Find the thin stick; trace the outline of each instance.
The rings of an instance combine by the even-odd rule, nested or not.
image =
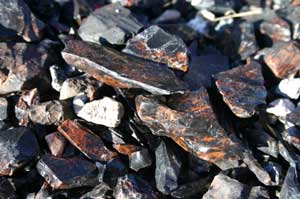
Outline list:
[[[249,16],[254,15],[262,14],[263,12],[263,10],[261,9],[257,9],[253,10],[244,12],[238,13],[233,14],[220,17],[213,19],[212,21],[216,22],[222,20],[234,18]]]

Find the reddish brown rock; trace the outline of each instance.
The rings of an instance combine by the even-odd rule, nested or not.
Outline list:
[[[273,17],[266,21],[265,21],[260,24],[260,32],[270,37],[273,41],[274,42],[283,41],[287,42],[291,40],[291,34],[290,27],[288,23],[282,19],[278,17]]]
[[[264,57],[265,62],[274,74],[277,77],[282,79],[285,78],[294,77],[299,70],[300,68],[300,52],[299,48],[295,46],[292,42],[279,42],[274,44],[272,48],[269,49]]]
[[[137,151],[141,149],[142,148],[135,145],[125,144],[114,144],[113,147],[120,153],[125,155],[129,155],[128,156]]]
[[[151,26],[145,30],[134,37],[128,41],[126,47],[123,51],[127,53],[150,60],[166,64],[171,68],[177,69],[182,71],[187,72],[188,68],[189,56],[188,50],[183,40],[176,36],[170,34],[166,32],[158,26]]]
[[[136,98],[136,105],[137,113],[140,118],[147,126],[151,128],[154,134],[159,135],[167,136],[171,138],[184,149],[189,152],[194,154],[200,158],[217,165],[222,169],[234,168],[239,166],[239,161],[243,160],[256,175],[260,181],[266,184],[272,184],[271,179],[267,172],[263,170],[250,153],[238,142],[236,137],[232,134],[227,133],[218,123],[210,104],[208,95],[205,89],[203,87],[196,91],[186,93],[185,95],[179,96],[171,96],[166,106],[152,96],[143,96],[141,95]]]
[[[106,148],[101,138],[94,134],[93,132],[79,124],[79,123],[72,120],[65,120],[58,128],[59,132],[73,145],[77,148],[85,155],[92,160],[97,161],[106,162],[116,157],[118,155],[114,152],[113,152]]]
[[[240,66],[227,71],[221,72],[214,76],[218,90],[222,94],[224,102],[225,102],[236,116],[243,118],[247,118],[252,116],[255,112],[255,107],[260,104],[265,104],[265,99],[267,95],[267,92],[264,86],[264,79],[262,75],[261,68],[260,64],[254,61],[249,61],[246,65]]]
[[[154,94],[166,95],[174,93],[182,93],[187,87],[185,83],[177,78],[174,73],[165,66],[161,65],[132,56],[125,53],[122,53],[107,47],[101,46],[96,44],[92,44],[78,40],[67,39],[65,42],[67,47],[63,50],[62,55],[66,62],[89,74],[96,79],[106,84],[114,87],[127,88],[141,88]]]
[[[45,139],[47,143],[52,155],[55,156],[59,157],[63,154],[65,147],[67,143],[65,138],[61,136],[58,132],[55,132],[50,134],[46,136],[45,135]]]

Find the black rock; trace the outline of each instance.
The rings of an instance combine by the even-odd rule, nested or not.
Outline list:
[[[0,199],[17,199],[18,197],[15,191],[15,189],[12,185],[7,178],[3,177],[0,177]]]
[[[96,10],[92,13],[89,16],[81,25],[78,31],[79,35],[84,41],[88,41],[100,44],[102,40],[106,41],[112,44],[123,44],[126,42],[126,38],[135,34],[142,28],[142,24],[139,23],[131,14],[130,10],[123,7],[118,3],[114,4],[110,4]]]
[[[95,165],[88,161],[76,156],[71,158],[66,159],[48,155],[44,155],[39,161],[36,166],[38,171],[45,179],[50,186],[55,189],[67,189],[84,186],[95,186],[98,182],[97,173],[97,169]]]
[[[155,174],[156,186],[158,190],[165,194],[169,194],[178,187],[178,182],[179,174],[181,167],[182,164],[180,160],[168,145],[163,141],[161,141],[160,145],[156,148],[155,152],[156,162]]]
[[[14,128],[8,130],[0,131],[0,144],[1,148],[0,159],[0,175],[13,175],[14,172],[36,158],[39,154],[39,147],[38,142],[34,134],[30,128],[20,127]]]

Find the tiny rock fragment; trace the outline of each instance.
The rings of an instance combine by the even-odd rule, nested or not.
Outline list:
[[[292,99],[298,99],[300,95],[300,78],[289,78],[281,80],[276,90],[276,94],[277,93],[285,97],[288,97]]]
[[[122,118],[124,114],[124,109],[123,105],[119,102],[113,99],[108,97],[104,97],[103,99],[99,100],[95,100],[91,102],[86,103],[78,113],[78,117],[80,117],[87,121],[97,124],[103,125],[109,127],[117,127],[121,122]]]
[[[77,122],[70,120],[66,120],[58,127],[58,131],[73,145],[78,149],[86,156],[92,160],[96,161],[105,162],[110,160],[116,157],[118,155],[106,148],[101,138],[96,135],[88,129],[84,127]]]
[[[254,186],[256,187],[252,187],[250,192],[249,197],[248,199],[270,199],[269,193],[268,193],[267,189],[261,186]]]
[[[63,69],[60,67],[56,65],[53,65],[49,67],[49,69],[52,81],[51,80],[51,84],[52,88],[59,92],[60,92],[62,85],[66,78],[66,75]]]
[[[45,28],[45,24],[35,16],[30,10],[26,3],[22,0],[9,0],[9,3],[5,0],[0,0],[0,40],[11,40],[16,38],[16,36],[22,36],[25,41],[30,42],[35,42],[40,40],[43,34],[43,29]]]
[[[97,170],[96,166],[92,163],[88,161],[76,156],[72,158],[68,158],[68,159],[56,157],[48,155],[44,155],[39,161],[36,166],[38,171],[40,175],[44,177],[48,184],[54,189],[67,189],[84,186],[95,186],[98,182],[97,174]]]
[[[0,45],[0,94],[5,94],[13,92],[19,91],[25,87],[26,89],[34,88],[38,86],[42,88],[45,83],[49,82],[48,71],[49,63],[48,59],[53,58],[52,54],[48,53],[47,50],[48,48],[42,42],[39,44],[35,44],[19,43],[9,42],[5,43],[3,41]],[[39,85],[35,84],[35,82],[39,82]]]
[[[75,96],[81,92],[85,91],[86,87],[87,87],[86,83],[84,79],[84,77],[76,77],[72,78],[69,78],[64,81],[61,87],[60,92],[59,100],[63,100],[74,97]]]
[[[46,125],[58,124],[63,121],[63,120],[68,118],[68,111],[66,110],[68,105],[66,103],[58,101],[59,100],[52,100],[54,101],[50,101],[35,105],[30,109],[29,113],[29,117],[32,122],[41,124]]]
[[[284,117],[288,114],[294,111],[295,109],[295,105],[288,99],[276,99],[269,104],[269,108],[268,108],[265,110],[269,113],[271,113],[279,117]]]
[[[179,174],[182,164],[180,160],[168,145],[163,141],[162,141],[155,151],[156,162],[155,175],[156,186],[159,191],[167,195],[168,195],[178,187],[178,182]]]
[[[179,80],[172,71],[167,68],[166,66],[157,64],[123,53],[117,51],[103,46],[90,44],[79,40],[67,39],[66,42],[66,48],[63,50],[62,55],[66,62],[89,74],[96,79],[110,86],[122,88],[141,88],[154,94],[165,95],[176,93],[181,93],[186,90],[186,86],[183,81]]]
[[[114,144],[113,146],[119,153],[130,156],[133,153],[139,150],[141,150],[141,147],[135,145],[125,144]]]
[[[65,138],[61,136],[58,132],[55,132],[50,134],[46,136],[45,135],[45,139],[47,143],[52,155],[54,156],[61,157],[63,153],[67,143]]]
[[[265,34],[271,38],[274,43],[280,41],[282,41],[287,42],[291,40],[291,32],[290,27],[288,23],[282,19],[278,17],[273,17],[268,20],[261,23],[259,29],[260,27],[260,32],[263,34]]]
[[[138,171],[143,168],[145,168],[151,166],[152,162],[152,160],[149,153],[147,149],[144,148],[142,149],[132,153],[129,157],[129,166],[132,170],[137,171]]]
[[[300,184],[299,173],[299,169],[296,167],[290,166],[288,170],[283,184],[281,188],[280,195],[280,199],[296,199],[300,197]]]
[[[142,28],[142,24],[136,19],[131,14],[130,10],[123,7],[118,3],[114,4],[110,4],[97,9],[88,16],[86,20],[84,20],[80,27],[78,31],[79,35],[84,41],[88,41],[96,43],[102,43],[99,41],[103,40],[107,41],[112,44],[123,44],[126,42],[126,38],[135,34]]]
[[[266,90],[264,86],[264,79],[261,71],[261,67],[259,63],[254,61],[247,61],[249,62],[245,65],[240,66],[224,72],[219,73],[214,76],[218,90],[222,94],[224,102],[225,102],[236,116],[243,118],[248,118],[254,115],[256,106],[262,104],[266,104],[265,99],[267,95]]]
[[[128,174],[124,176],[119,178],[118,177],[118,181],[113,193],[113,196],[117,199],[129,199],[133,198],[138,199],[154,199],[158,198],[157,194],[156,194],[151,186],[148,182],[133,174]]]
[[[279,184],[280,181],[282,176],[282,169],[280,165],[274,162],[269,161],[268,163],[264,165],[265,170],[268,171],[268,172],[272,178],[272,182],[273,181],[277,184]]]
[[[140,57],[157,62],[167,64],[171,68],[177,69],[185,72],[188,70],[189,54],[188,50],[183,40],[177,37],[166,32],[158,26],[153,25],[146,29],[142,32],[138,34],[127,42],[126,47],[123,51],[124,52],[135,56]]]
[[[202,16],[198,15],[196,17],[190,20],[187,24],[187,25],[197,32],[201,34],[205,34],[207,32],[208,28],[208,23]]]
[[[299,121],[300,115],[300,108],[296,108],[294,111],[286,115],[286,121],[295,125],[300,126],[300,119]]]
[[[209,190],[204,194],[203,199],[216,199],[220,198],[233,199],[248,199],[249,191],[250,191],[249,187],[241,183],[236,180],[229,177],[223,174],[218,174],[214,179],[211,184]]]
[[[88,100],[88,98],[86,94],[84,93],[80,93],[74,97],[73,100],[73,109],[76,115],[78,115],[78,114],[84,105]]]
[[[292,43],[294,42],[277,42],[269,49],[264,57],[264,60],[268,67],[269,67],[276,77],[283,79],[284,78],[289,78],[294,77],[299,70],[300,68],[300,50]]]
[[[7,175],[12,176],[15,171],[36,158],[39,154],[39,147],[38,142],[34,134],[31,129],[23,127],[17,127],[19,128],[14,128],[7,130],[0,131],[0,144],[1,148],[0,159],[0,175]]]
[[[81,196],[80,199],[102,199],[107,197],[105,197],[107,193],[108,192],[112,189],[105,183],[100,183],[100,184],[96,186],[90,191]]]
[[[283,132],[282,131],[282,136],[284,140],[293,145],[293,146],[299,150],[300,150],[300,131],[297,126],[296,128],[295,126],[293,127],[291,127],[287,129]]]
[[[15,189],[8,179],[4,177],[0,177],[0,198],[3,199],[17,199],[18,197],[16,193],[16,190]]]
[[[7,98],[0,98],[0,119],[1,121],[6,119],[7,118],[7,114],[8,102],[6,99]]]

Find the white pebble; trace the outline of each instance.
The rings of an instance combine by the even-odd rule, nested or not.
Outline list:
[[[276,90],[277,93],[283,96],[288,97],[292,99],[298,99],[300,95],[300,78],[289,78],[287,79],[283,79],[279,84]]]

